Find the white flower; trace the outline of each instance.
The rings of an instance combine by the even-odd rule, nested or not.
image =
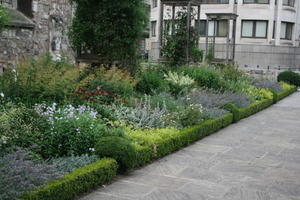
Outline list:
[[[4,93],[0,93],[0,95],[3,99],[5,95],[4,94]]]
[[[94,152],[96,150],[93,148],[89,148],[89,151]]]

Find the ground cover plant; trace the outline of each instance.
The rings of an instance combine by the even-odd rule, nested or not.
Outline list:
[[[120,173],[145,162],[151,158],[158,157],[185,145],[193,140],[188,138],[189,134],[195,139],[205,136],[206,132],[199,132],[198,127],[202,127],[211,132],[231,123],[232,119],[228,105],[246,112],[254,105],[256,110],[260,108],[257,104],[262,100],[268,102],[273,99],[273,95],[292,88],[289,84],[283,82],[279,83],[271,81],[252,78],[232,66],[185,66],[173,68],[162,66],[153,66],[146,68],[142,68],[135,74],[130,73],[123,68],[112,67],[107,69],[102,66],[94,67],[77,67],[63,61],[53,61],[48,55],[39,59],[22,62],[17,70],[7,71],[0,78],[0,171],[4,173],[0,183],[7,192],[1,199],[18,199],[29,190],[44,187],[50,187],[47,182],[71,173],[70,177],[61,179],[57,184],[63,184],[78,181],[76,172],[90,180],[97,179],[88,170],[102,174],[99,170],[106,169],[106,164],[92,165],[101,158],[112,157],[118,162]],[[103,180],[108,180],[115,172],[115,162],[109,161],[114,168]],[[18,187],[14,182],[22,182]],[[217,123],[216,128],[210,123]],[[83,192],[89,188],[81,188]],[[140,161],[141,155],[146,156]],[[184,137],[179,141],[178,136]],[[91,186],[95,184],[85,183]],[[18,166],[13,167],[17,162]]]

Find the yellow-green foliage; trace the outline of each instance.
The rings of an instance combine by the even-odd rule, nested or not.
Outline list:
[[[260,89],[260,92],[262,96],[266,99],[273,99],[273,95],[272,91],[271,91],[267,89]]]
[[[171,128],[155,129],[149,129],[143,130],[141,129],[135,130],[127,128],[125,132],[125,134],[133,140],[133,142],[139,145],[151,145],[158,141],[163,140],[163,139],[179,133],[179,130],[175,128]]]
[[[289,84],[285,82],[280,82],[280,85],[283,90],[289,90],[293,88],[294,88],[294,86]]]

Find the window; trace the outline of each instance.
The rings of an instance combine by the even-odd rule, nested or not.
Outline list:
[[[272,38],[275,39],[276,29],[276,21],[273,21],[273,33]]]
[[[269,4],[269,0],[244,0],[243,3],[246,4]]]
[[[226,20],[218,20],[220,21],[215,21],[216,25],[216,37],[226,37],[228,32],[228,21]],[[206,20],[200,20],[200,36],[206,36]],[[214,21],[209,21],[208,32],[208,36],[213,36],[215,31],[214,28],[215,28]],[[198,26],[198,24],[196,21],[196,26]]]
[[[206,4],[228,4],[229,2],[229,0],[208,0],[203,2]]]
[[[158,1],[156,0],[152,0],[152,8],[156,8],[158,3]]]
[[[290,40],[292,40],[293,29],[293,25],[295,24],[287,22],[282,22],[281,25],[281,39]]]
[[[17,10],[18,10],[24,14],[29,17],[33,17],[32,6],[32,0],[18,0],[17,3]]]
[[[242,37],[255,38],[265,38],[267,37],[267,33],[268,21],[250,20],[242,20]]]
[[[283,5],[288,6],[294,7],[294,4],[295,0],[283,0]]]
[[[152,37],[156,37],[156,30],[157,22],[156,21],[152,21],[151,24],[151,35]]]

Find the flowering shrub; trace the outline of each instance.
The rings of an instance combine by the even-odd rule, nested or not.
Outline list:
[[[187,75],[182,74],[184,73],[179,74],[175,72],[170,71],[169,70],[167,74],[165,74],[165,80],[169,82],[170,84],[170,89],[173,94],[177,95],[181,92],[188,91],[195,82],[194,80]]]
[[[80,106],[76,108],[70,105],[60,108],[59,109],[55,103],[51,106],[47,106],[44,104],[40,104],[35,106],[36,112],[43,116],[47,117],[48,121],[52,125],[47,133],[43,135],[41,146],[42,146],[42,150],[41,154],[46,157],[58,156],[62,156],[79,155],[91,153],[90,149],[94,147],[96,141],[100,138],[104,136],[117,135],[122,135],[122,130],[118,129],[114,129],[108,128],[103,120],[97,117],[97,112],[91,108],[87,106]]]
[[[16,200],[25,192],[31,189],[41,186],[46,182],[53,179],[60,177],[62,174],[57,171],[54,165],[50,165],[44,162],[39,161],[34,159],[29,155],[27,151],[18,149],[13,153],[0,157],[0,200]]]

